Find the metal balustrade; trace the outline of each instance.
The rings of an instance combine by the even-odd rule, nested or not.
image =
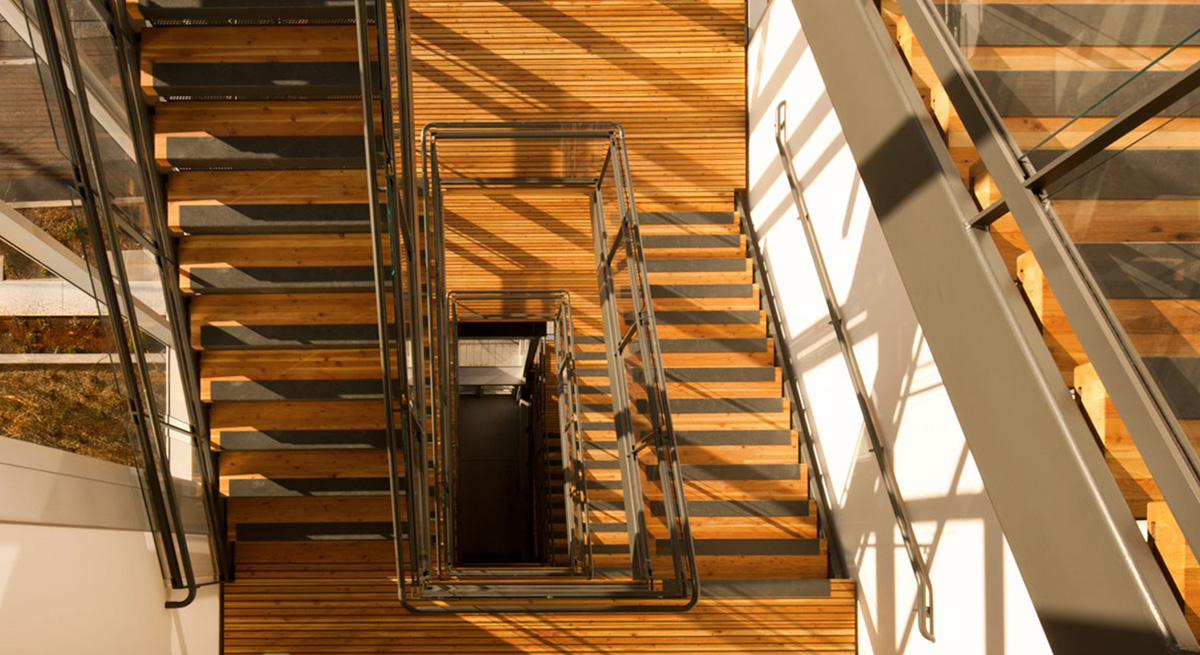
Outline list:
[[[683,611],[699,601],[699,581],[642,247],[624,137],[619,125],[604,123],[435,123],[426,126],[421,137],[423,216],[416,217],[414,188],[401,190],[401,182],[413,180],[404,168],[412,155],[387,127],[393,111],[386,62],[377,79],[368,60],[370,21],[360,0],[359,29],[368,182],[371,193],[385,193],[388,220],[383,221],[376,206],[372,220],[385,403],[389,406],[388,440],[399,593],[404,606],[414,611],[499,611],[534,606],[557,611]],[[630,552],[628,581],[593,580],[594,564],[569,299],[564,295],[553,316],[567,536],[568,571],[579,579],[532,585],[540,575],[520,571],[473,571],[455,565],[455,506],[466,501],[456,489],[456,327],[463,299],[532,297],[528,293],[449,290],[445,265],[444,188],[465,185],[480,187],[577,187],[590,189],[597,282],[604,319],[604,337]],[[439,144],[478,141],[493,142],[555,141],[597,146],[596,170],[585,176],[444,177],[439,162]],[[666,516],[670,567],[656,572],[644,508],[650,504],[640,484],[644,470],[655,470]],[[385,117],[381,166],[373,119],[377,110]],[[479,574],[511,576],[505,583],[478,583]],[[387,321],[386,294],[394,298],[396,322]],[[386,24],[382,2],[373,21]],[[401,496],[407,505],[407,523],[400,517]],[[385,30],[377,30],[382,53]],[[411,72],[401,69],[399,79],[410,79]]]

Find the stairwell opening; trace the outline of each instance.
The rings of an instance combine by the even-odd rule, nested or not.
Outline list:
[[[491,322],[463,322],[456,327],[458,396],[455,467],[458,493],[454,518],[457,529],[456,565],[463,568],[547,564],[550,547],[546,520],[550,511],[549,485],[540,484],[551,463],[546,459],[546,435],[540,399],[544,394],[544,375],[539,375],[546,329],[545,322]]]

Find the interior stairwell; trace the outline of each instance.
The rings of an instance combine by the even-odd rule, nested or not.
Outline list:
[[[583,601],[523,599],[517,612],[482,599],[466,607],[454,599],[409,601],[424,613],[408,612],[398,599],[383,403],[353,7],[319,0],[293,0],[219,8],[200,1],[142,0],[127,7],[139,24],[144,94],[153,107],[157,161],[167,176],[170,225],[180,235],[181,286],[191,296],[192,346],[201,353],[201,381],[219,462],[235,571],[224,591],[224,652],[650,652],[854,652],[856,640],[854,584],[830,577],[829,546],[820,534],[790,409],[733,200],[733,188],[744,185],[743,8],[738,1],[684,7],[639,0],[611,8],[568,3],[412,2],[416,130],[436,120],[612,120],[625,126],[647,270],[700,581],[701,601],[688,613],[663,612],[660,599],[611,600],[624,611],[573,613],[562,606]],[[444,289],[567,290],[573,300],[582,466],[595,584],[622,583],[630,578],[630,549],[586,193],[508,189],[452,190],[445,195]],[[637,473],[643,486],[651,563],[657,571],[671,569],[671,540],[656,460],[643,451]],[[581,575],[549,579],[558,562],[506,571],[504,587],[587,582]],[[478,160],[497,171],[514,166],[504,153],[478,151]],[[437,521],[435,515],[404,518],[405,539],[412,521]],[[652,401],[635,393],[636,414]]]

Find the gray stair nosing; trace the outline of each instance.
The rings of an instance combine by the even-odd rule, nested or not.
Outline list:
[[[190,234],[322,233],[335,232],[369,232],[368,203],[347,203],[267,204],[185,204],[178,205],[178,223],[181,230]]]
[[[1139,100],[1151,95],[1178,75],[1177,71],[1147,70],[1132,78],[1133,70],[977,70],[976,74],[985,92],[1001,115],[1008,117],[1028,116],[1041,117],[1074,117],[1088,110],[1088,116],[1111,117],[1132,106]],[[1194,92],[1173,106],[1187,116],[1200,116],[1200,107],[1192,106],[1200,92]],[[1094,107],[1093,102],[1106,98]]]
[[[776,413],[783,410],[783,398],[775,398],[724,398],[702,399],[674,399],[669,401],[672,414],[710,413]],[[648,412],[649,406],[645,400],[637,400],[636,405],[639,412]]]
[[[211,402],[305,401],[344,400],[374,400],[382,398],[382,382],[378,379],[363,379],[359,380],[286,380],[250,381],[236,380],[226,381],[218,380],[210,383]]]
[[[806,517],[810,516],[811,501],[807,500],[705,500],[687,499],[689,517]],[[655,516],[665,516],[665,504],[661,501],[651,501],[651,513]]]
[[[308,136],[169,136],[165,138],[164,149],[157,155],[177,169],[290,170],[321,169],[360,169],[366,167],[362,136]]]
[[[1166,2],[1150,4],[1106,3],[1044,3],[1036,4],[997,2],[969,6],[948,4],[944,19],[958,37],[959,45],[978,47],[1062,47],[1075,46],[1094,47],[1173,46],[1181,42],[1196,24],[1200,24],[1200,8]]]
[[[255,62],[195,63],[155,62],[151,68],[152,85],[158,94],[170,98],[199,97],[290,98],[310,98],[359,97],[358,62]],[[372,63],[375,70],[378,75],[378,63]]]
[[[291,20],[327,20],[350,21],[354,19],[354,3],[325,0],[290,0],[283,2],[256,0],[252,2],[220,2],[192,0],[188,1],[138,0],[138,11],[144,17],[152,21],[172,21],[211,22],[222,24],[232,21],[261,20],[266,21]],[[373,6],[373,2],[368,0],[368,6]]]
[[[679,211],[677,212],[638,212],[639,223],[645,225],[696,225],[735,224],[736,216],[735,212],[716,211]]]
[[[385,446],[386,436],[385,430],[307,430],[285,431],[255,430],[234,430],[222,431],[220,437],[220,446],[222,451],[256,450],[295,450],[312,449],[316,450],[337,449],[381,449]]]
[[[827,578],[797,579],[715,579],[705,578],[702,583],[703,593],[706,597],[770,597],[777,598],[800,597],[829,597],[832,592],[831,580]]]
[[[389,522],[318,522],[304,523],[294,522],[292,523],[239,523],[234,530],[238,541],[296,541],[315,542],[338,541],[371,541],[392,540],[393,524]]]
[[[1119,243],[1092,242],[1075,244],[1079,252],[1107,298],[1116,299],[1183,299],[1200,298],[1200,243],[1186,242],[1123,242]]]
[[[791,480],[799,479],[800,471],[800,463],[794,464],[732,464],[698,465],[682,464],[683,479],[688,480]],[[657,477],[657,465],[645,466],[647,474],[650,478]]]
[[[383,496],[389,493],[387,478],[262,478],[258,479],[228,479],[229,497],[267,497],[312,496],[330,497],[345,496]]]
[[[787,539],[693,539],[696,555],[700,557],[709,556],[812,556],[820,554],[820,539],[789,538]],[[655,545],[656,555],[669,555],[672,551],[672,543],[670,539],[657,539]]]

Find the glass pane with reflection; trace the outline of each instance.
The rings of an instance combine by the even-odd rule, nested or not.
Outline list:
[[[1194,7],[1186,3],[1157,4],[1129,0],[1103,3],[1023,3],[935,2],[936,9],[964,54],[994,106],[1005,120],[1021,151],[1036,166],[1050,160],[1059,150],[1070,147],[1111,119],[1157,90],[1195,62],[1200,44],[1200,29]]]
[[[1197,119],[1192,117],[1197,104],[1186,99],[1143,124],[1049,190],[1051,204],[1150,375],[1193,445],[1200,442],[1200,228],[1200,150],[1187,147]],[[1049,289],[1038,293],[1043,278],[1035,260],[1028,255],[1022,269],[1022,283],[1034,291],[1034,301],[1042,307],[1044,329],[1049,333],[1064,333],[1054,339],[1057,359],[1074,370],[1066,371],[1112,460],[1117,475],[1135,516],[1145,516],[1147,503],[1163,499],[1134,446],[1134,438],[1124,426],[1089,358],[1072,335]]]

